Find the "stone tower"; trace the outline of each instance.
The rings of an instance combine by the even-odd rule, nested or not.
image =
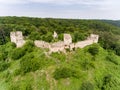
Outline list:
[[[56,32],[54,30],[53,38],[55,38],[53,39],[58,38],[58,36]]]
[[[21,31],[17,31],[15,32],[11,32],[10,34],[11,42],[14,42],[15,43],[17,47],[21,47],[25,44],[25,40],[23,38],[22,32]]]
[[[72,42],[72,38],[70,34],[64,34],[64,44],[66,45],[70,45]]]

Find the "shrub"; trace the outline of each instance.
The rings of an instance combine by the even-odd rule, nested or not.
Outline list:
[[[110,54],[106,56],[106,60],[111,62],[117,65],[119,64],[115,57],[116,56],[114,56],[111,54]]]
[[[9,63],[4,62],[0,62],[0,71],[3,71],[7,69],[10,65]]]
[[[16,69],[14,72],[14,76],[16,76],[20,74],[21,70],[20,69]]]
[[[116,54],[120,56],[120,43],[117,43],[115,47]]]
[[[28,53],[32,52],[34,47],[34,43],[31,41],[30,41],[26,42],[26,44],[21,48],[17,48],[12,51],[10,57],[14,60],[20,59],[22,57],[28,52]]]
[[[92,45],[94,46],[89,47],[88,52],[92,55],[94,56],[98,54],[99,52],[99,47],[96,45]]]
[[[11,53],[10,57],[14,60],[20,59],[20,58],[24,56],[26,51],[24,50],[26,49],[21,48],[18,48],[14,49]]]
[[[38,62],[38,61],[40,61],[35,59],[33,54],[31,54],[33,53],[29,54],[25,56],[24,56],[20,62],[20,67],[23,74],[28,73],[26,72],[34,71],[38,69],[39,69],[40,66]]]
[[[94,87],[92,83],[88,82],[86,82],[82,83],[82,86],[80,88],[80,90],[94,90]]]
[[[83,70],[87,70],[95,68],[95,65],[94,64],[90,59],[86,58],[83,60],[81,60],[83,61],[79,63],[81,64]]]
[[[62,78],[66,78],[73,77],[78,78],[79,76],[78,72],[69,68],[62,67],[64,68],[59,68],[55,70],[54,75],[53,77],[57,80],[58,80]]]
[[[3,61],[4,59],[3,53],[0,53],[0,61]]]
[[[103,80],[103,84],[101,88],[102,90],[106,90],[108,88],[113,86],[111,85],[114,81],[113,79],[112,81],[112,76],[113,75],[109,74],[105,76],[104,76]],[[115,82],[116,84],[116,81]]]
[[[26,52],[32,52],[34,47],[34,45],[33,41],[27,41],[24,46],[25,47],[23,47]]]

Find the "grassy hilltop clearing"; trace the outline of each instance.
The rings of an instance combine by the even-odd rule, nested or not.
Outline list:
[[[120,29],[120,25],[119,21],[97,20],[87,20],[67,19],[63,19],[41,18],[19,17],[0,17],[0,90],[119,90],[120,88]],[[100,36],[99,43],[91,45],[81,49],[80,48],[70,52],[68,49],[66,53],[56,53],[48,54],[48,49],[41,49],[34,46],[34,40],[43,40],[49,42],[55,42],[63,39],[63,33],[68,33],[72,35],[73,41],[74,42],[85,40],[91,33],[97,34]],[[17,49],[15,44],[10,42],[10,31],[22,31],[25,37],[26,43],[23,47]],[[55,30],[58,34],[58,39],[53,39],[52,35]]]

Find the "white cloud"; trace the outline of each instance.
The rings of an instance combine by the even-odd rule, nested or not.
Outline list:
[[[0,3],[5,4],[13,4],[26,3],[32,2],[35,3],[49,3],[62,4],[80,4],[93,5],[98,4],[96,5],[101,4],[114,4],[120,3],[120,1],[118,0],[0,0]],[[117,3],[115,3],[115,2],[116,2]]]
[[[29,16],[33,16],[54,17],[69,17],[74,18],[78,17],[85,18],[120,18],[120,11],[119,13],[120,5],[120,0],[0,0],[0,15],[12,15],[23,16],[21,15]],[[37,6],[33,5],[36,3],[42,5],[42,4],[45,6],[41,7],[39,5]],[[26,5],[22,7],[22,4],[28,4]],[[50,8],[49,4],[52,4]],[[26,7],[28,6],[29,8]],[[53,8],[52,6],[53,4]]]
[[[24,0],[0,0],[0,5],[5,4],[21,4],[27,2]]]

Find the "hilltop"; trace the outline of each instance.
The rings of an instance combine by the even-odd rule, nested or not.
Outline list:
[[[119,78],[120,72],[119,73],[120,66],[120,27],[101,20],[85,20],[63,19],[40,18],[17,17],[0,17],[0,90],[119,90],[120,88],[120,76]],[[49,54],[45,53],[48,52],[48,49],[39,48],[34,45],[34,40],[42,40],[51,43],[58,42],[59,40],[63,41],[63,33],[69,33],[73,39],[72,42],[77,43],[75,42],[86,40],[87,37],[92,33],[99,35],[99,42],[95,44],[89,45],[83,48],[79,48],[75,50],[71,51],[67,50],[66,53],[58,52]],[[15,43],[10,43],[10,31],[22,31],[26,42],[23,46],[17,49]],[[52,36],[55,30],[58,34],[58,38],[54,39]]]

